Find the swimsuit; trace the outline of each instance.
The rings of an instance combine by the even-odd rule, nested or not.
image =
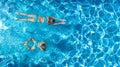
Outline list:
[[[50,17],[48,17],[48,24],[54,24],[55,22],[54,18]]]

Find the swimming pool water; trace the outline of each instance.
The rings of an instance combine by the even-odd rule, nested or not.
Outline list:
[[[120,0],[43,0],[0,0],[0,67],[119,67],[120,65],[120,12]],[[22,12],[30,14],[34,14],[45,17],[50,16],[66,19],[66,24],[64,25],[60,25],[56,26],[44,24],[36,22],[32,23],[28,22],[20,21],[13,20],[16,16],[15,12]],[[31,51],[26,48],[23,44],[25,41],[29,39],[29,38],[33,38],[39,42],[43,40],[46,41],[47,45],[47,49],[46,51],[42,51],[37,48],[35,50]]]

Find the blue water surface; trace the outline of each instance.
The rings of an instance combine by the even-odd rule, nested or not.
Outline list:
[[[119,31],[120,25],[120,0],[0,0],[0,67],[120,67],[120,29]],[[48,16],[52,16],[58,18],[66,19],[66,23],[67,24],[54,26],[55,25],[49,25],[46,23],[42,23],[34,22],[34,23],[15,20],[14,18],[18,16],[14,13],[17,12],[23,12],[29,14],[35,14],[38,16],[42,16],[45,18]],[[26,40],[31,39],[29,38],[34,38],[37,42],[41,42],[43,40],[47,43],[47,47],[46,51],[42,51],[38,48],[36,46],[36,49],[32,51],[33,50],[29,50],[23,45]]]

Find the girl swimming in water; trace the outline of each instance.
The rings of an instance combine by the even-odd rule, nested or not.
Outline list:
[[[30,18],[15,18],[15,20],[20,20],[28,22],[35,22],[36,20],[35,21],[36,15],[34,14],[28,14],[20,12],[16,12],[16,14],[21,15],[28,17]],[[47,23],[50,25],[54,25],[65,24],[65,20],[63,19],[56,18],[52,17],[47,17]],[[44,22],[44,18],[40,16],[39,16],[37,20],[37,22],[39,22],[43,23]]]

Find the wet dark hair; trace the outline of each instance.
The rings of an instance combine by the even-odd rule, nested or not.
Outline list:
[[[41,46],[44,46],[45,48],[41,48],[45,51],[46,49],[46,45],[44,42]]]
[[[55,21],[54,18],[50,17],[48,17],[48,24],[54,24]]]

